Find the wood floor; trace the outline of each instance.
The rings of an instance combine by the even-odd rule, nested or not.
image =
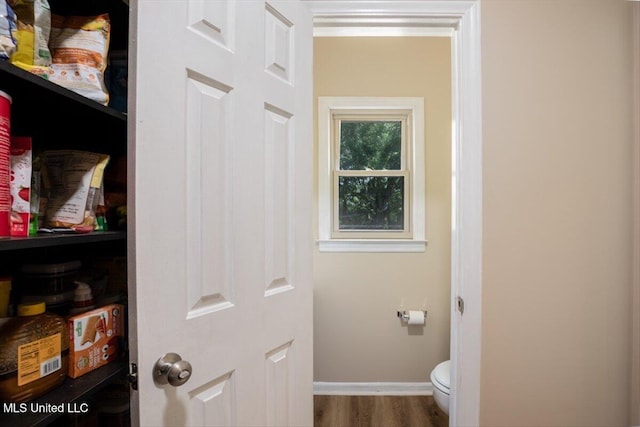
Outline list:
[[[432,396],[353,396],[315,395],[314,400],[314,427],[321,427],[426,427],[447,427],[449,422],[447,415],[436,406]]]

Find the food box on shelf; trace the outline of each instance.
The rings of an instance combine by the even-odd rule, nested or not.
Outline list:
[[[69,352],[70,350],[68,377],[76,378],[94,370],[116,359],[119,355],[121,343],[119,342],[124,336],[124,306],[120,304],[111,304],[77,315],[68,318],[70,341]]]

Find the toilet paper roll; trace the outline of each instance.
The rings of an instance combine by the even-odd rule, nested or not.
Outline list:
[[[418,310],[412,310],[408,311],[408,319],[407,324],[410,325],[423,325],[425,322],[425,315],[424,311]]]

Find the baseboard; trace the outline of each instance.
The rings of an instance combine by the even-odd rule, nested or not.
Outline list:
[[[429,382],[332,382],[314,382],[313,387],[314,395],[408,395],[433,395],[433,385]]]

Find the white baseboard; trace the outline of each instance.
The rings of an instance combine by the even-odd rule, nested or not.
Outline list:
[[[373,383],[363,382],[314,382],[313,387],[314,395],[408,395],[433,395],[433,385],[429,382],[377,382]]]

